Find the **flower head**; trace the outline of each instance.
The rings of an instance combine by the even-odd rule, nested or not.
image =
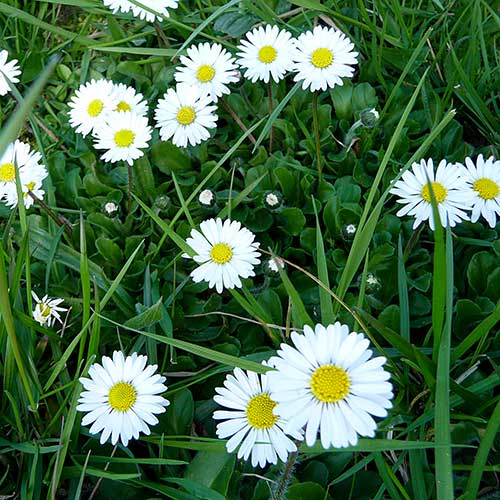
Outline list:
[[[230,409],[215,411],[213,418],[217,420],[225,420],[217,425],[217,436],[222,439],[230,437],[226,444],[229,454],[239,447],[237,457],[246,460],[251,456],[251,465],[263,467],[268,463],[276,464],[278,457],[285,462],[289,453],[297,450],[296,444],[284,433],[285,421],[272,412],[277,403],[270,397],[267,378],[265,374],[259,375],[253,372],[243,370],[236,368],[233,373],[227,375],[223,387],[216,388],[217,395],[213,398],[218,404]],[[302,439],[302,435],[298,430],[287,433],[296,439]]]
[[[134,16],[152,23],[157,19],[162,21],[162,17],[169,17],[169,13],[168,8],[175,9],[178,7],[178,0],[141,0],[140,3],[151,10],[147,10],[127,0],[103,0],[104,5],[110,8],[115,13],[119,10],[124,13],[132,11]]]
[[[297,49],[294,53],[295,66],[293,70],[297,73],[293,81],[303,81],[302,86],[303,90],[309,87],[311,91],[322,90],[343,84],[342,77],[352,77],[354,72],[353,66],[357,64],[358,53],[353,51],[354,45],[346,35],[336,29],[316,26],[313,31],[309,31],[300,35],[297,40]]]
[[[205,220],[200,225],[201,232],[195,229],[191,229],[191,237],[187,239],[187,243],[195,253],[193,260],[201,265],[191,272],[191,276],[196,283],[203,281],[208,282],[210,288],[215,286],[218,293],[222,293],[223,288],[242,287],[241,278],[247,278],[255,275],[253,267],[260,262],[258,249],[259,243],[254,242],[255,235],[246,228],[242,228],[240,222],[227,220],[223,223],[221,218]],[[190,257],[185,253],[183,257]]]
[[[268,84],[271,77],[277,83],[284,78],[285,74],[293,68],[292,52],[295,50],[295,41],[287,30],[279,30],[278,26],[265,25],[265,27],[261,26],[246,34],[246,39],[241,40],[238,54],[239,58],[237,62],[240,66],[246,69],[244,76],[253,82],[261,80]]]
[[[325,327],[319,324],[313,329],[306,325],[303,335],[292,331],[291,338],[295,348],[283,343],[276,356],[270,359],[269,364],[278,370],[267,372],[271,398],[278,403],[273,413],[289,421],[284,431],[300,429],[305,426],[305,437],[308,447],[315,443],[319,431],[321,443],[324,448],[355,446],[359,435],[371,437],[375,436],[376,424],[372,416],[384,417],[392,405],[391,400],[393,396],[389,373],[382,368],[386,361],[384,357],[372,358],[372,352],[369,348],[369,341],[361,334],[350,332],[348,326],[338,323]]]
[[[148,105],[141,93],[137,93],[135,89],[122,83],[117,84],[113,84],[113,97],[118,103],[113,111],[118,112],[124,112],[129,111],[140,117],[148,116]]]
[[[91,366],[88,373],[90,378],[79,378],[85,390],[81,393],[77,410],[88,413],[83,417],[82,425],[93,423],[89,430],[90,434],[96,434],[102,431],[99,443],[104,444],[110,437],[114,446],[120,438],[125,447],[131,438],[138,439],[140,431],[149,436],[150,432],[148,425],[155,425],[159,422],[155,414],[165,413],[165,407],[169,405],[169,401],[159,395],[167,390],[164,377],[158,374],[154,375],[158,365],[150,365],[146,367],[147,356],[135,353],[125,358],[122,352],[114,351],[112,359],[103,355],[102,364],[95,363]]]
[[[215,202],[215,195],[211,190],[207,189],[205,189],[199,194],[199,198],[198,199],[201,205],[210,206]]]
[[[463,220],[470,220],[466,212],[471,208],[472,195],[467,188],[465,181],[460,175],[460,171],[457,165],[448,164],[446,160],[441,160],[435,173],[432,158],[426,161],[422,159],[420,163],[413,163],[411,171],[404,172],[401,179],[396,182],[390,192],[401,197],[397,202],[406,205],[397,212],[397,216],[411,215],[415,216],[414,229],[424,221],[429,220],[431,230],[436,229],[431,201],[432,200],[428,183],[431,183],[439,214],[441,225],[453,227]]]
[[[226,84],[238,81],[239,78],[234,58],[220,44],[216,43],[211,45],[207,42],[198,45],[194,45],[187,49],[188,56],[181,56],[180,58],[182,65],[175,74],[175,79],[178,83],[193,86],[197,86],[200,90],[200,94],[207,94],[211,101],[215,101],[224,94],[229,94],[230,91]]]
[[[36,302],[35,308],[33,312],[33,318],[42,326],[52,327],[56,320],[62,323],[62,321],[59,312],[63,312],[69,309],[58,306],[65,300],[61,298],[50,298],[45,294],[41,300],[34,291],[31,291],[32,296]]]
[[[18,62],[15,58],[7,63],[8,53],[6,50],[0,50],[0,97],[8,93],[10,89],[7,79],[12,83],[18,83],[19,81],[18,77],[21,73]]]
[[[267,264],[269,270],[273,272],[277,273],[279,272],[279,268],[283,269],[285,266],[285,262],[280,258],[276,256],[277,257],[272,257],[268,259]]]

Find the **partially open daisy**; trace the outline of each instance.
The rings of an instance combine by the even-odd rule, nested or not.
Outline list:
[[[298,38],[296,44],[297,49],[294,53],[294,71],[297,72],[293,81],[303,81],[302,86],[303,90],[309,87],[311,91],[322,90],[343,84],[342,77],[352,77],[354,72],[353,66],[357,64],[358,53],[353,51],[354,45],[346,35],[336,29],[320,26],[316,26],[313,30],[302,34]]]
[[[126,162],[131,166],[136,159],[144,155],[143,149],[148,147],[148,142],[151,138],[151,128],[148,124],[148,119],[137,115],[128,110],[123,112],[114,112],[109,114],[103,123],[96,127],[94,133],[96,140],[94,144],[96,149],[102,149],[107,151],[100,157],[105,161],[113,163],[121,160]]]
[[[481,154],[477,157],[475,164],[468,156],[465,160],[465,165],[460,165],[460,172],[468,188],[472,194],[472,207],[471,222],[476,222],[480,216],[484,217],[492,229],[496,226],[497,215],[500,215],[500,162],[491,156],[486,161]]]
[[[61,298],[50,298],[45,294],[41,300],[33,290],[31,293],[36,303],[33,313],[33,318],[41,325],[50,327],[54,324],[56,320],[62,323],[62,321],[59,313],[62,312],[67,311],[67,308],[59,307],[59,305],[65,300]]]
[[[270,397],[267,378],[265,374],[260,375],[249,371],[245,372],[236,367],[233,374],[228,374],[224,382],[224,387],[215,388],[217,395],[213,398],[217,403],[229,409],[215,411],[213,417],[217,420],[225,420],[217,425],[217,436],[222,439],[230,437],[226,444],[227,451],[231,453],[239,446],[237,457],[246,460],[251,456],[252,467],[258,466],[263,467],[268,463],[276,464],[278,456],[285,463],[289,453],[297,450],[296,444],[285,434],[284,429],[286,422],[272,412],[277,403]],[[302,434],[298,431],[293,431],[287,434],[298,440],[302,440]]]
[[[435,230],[435,223],[433,213],[429,185],[430,181],[438,209],[440,222],[443,227],[453,227],[463,220],[470,220],[466,212],[471,209],[472,194],[467,188],[465,180],[461,177],[459,167],[453,164],[448,164],[446,160],[441,160],[435,173],[432,159],[413,163],[411,171],[404,172],[401,179],[396,182],[390,192],[401,197],[397,202],[406,205],[397,212],[397,216],[411,215],[415,217],[414,229],[424,221],[429,220],[431,229]]]
[[[168,9],[176,9],[178,5],[178,0],[140,0],[140,3],[149,9],[149,10],[134,4],[128,0],[103,0],[104,5],[108,6],[115,14],[119,10],[124,13],[132,11],[134,16],[152,23],[157,19],[162,21],[162,17],[169,17],[169,13]]]
[[[10,89],[7,79],[12,83],[18,83],[19,81],[18,77],[21,73],[18,62],[15,58],[7,63],[8,55],[7,50],[0,50],[0,96],[4,95],[11,90]]]
[[[158,365],[150,365],[146,367],[147,356],[135,353],[125,358],[122,352],[114,351],[112,359],[103,355],[102,364],[95,363],[91,366],[88,373],[90,378],[79,378],[85,390],[81,393],[77,410],[88,413],[83,417],[82,425],[93,423],[89,431],[92,435],[101,432],[100,443],[104,444],[110,437],[114,446],[120,438],[125,447],[131,438],[138,439],[140,431],[149,436],[150,432],[148,425],[155,425],[159,422],[155,414],[165,413],[165,407],[169,405],[169,401],[159,395],[167,390],[164,377],[158,374],[154,375]]]
[[[175,74],[175,80],[179,83],[198,86],[202,93],[209,95],[212,101],[215,101],[224,94],[229,94],[230,91],[226,84],[239,81],[239,76],[235,60],[220,44],[216,43],[211,45],[207,42],[196,46],[194,45],[187,49],[188,56],[180,56],[181,63],[185,65],[178,68]]]
[[[322,448],[356,446],[359,436],[375,436],[376,424],[372,416],[385,417],[393,396],[389,373],[382,368],[387,359],[383,357],[372,358],[372,351],[368,349],[370,344],[363,334],[349,331],[348,327],[337,322],[326,327],[320,324],[316,325],[314,330],[306,324],[303,335],[292,331],[291,338],[295,348],[283,343],[276,356],[270,359],[269,364],[278,370],[267,372],[271,397],[277,404],[274,413],[288,421],[285,431],[305,428],[305,439],[308,446],[312,446],[316,441],[319,431]]]
[[[148,113],[148,105],[141,93],[137,93],[135,89],[122,83],[117,84],[113,84],[113,95],[117,102],[117,104],[114,111],[121,112],[129,111],[139,116],[146,116]]]
[[[292,53],[295,49],[295,41],[287,30],[279,30],[278,26],[265,25],[265,27],[261,26],[246,34],[246,39],[240,41],[237,63],[246,69],[244,76],[253,82],[261,79],[267,84],[271,77],[277,84],[293,66]]]
[[[259,243],[254,242],[255,236],[252,232],[241,226],[240,222],[227,220],[223,223],[221,218],[205,220],[200,225],[201,233],[195,229],[191,229],[191,237],[187,239],[187,243],[195,253],[193,260],[201,265],[190,273],[195,282],[207,281],[210,288],[216,287],[217,292],[221,293],[224,288],[231,289],[235,287],[242,288],[241,278],[247,278],[255,275],[253,267],[260,262],[258,249]],[[183,257],[190,257],[185,253]]]
[[[214,113],[216,106],[210,105],[211,99],[206,95],[202,95],[197,87],[177,86],[176,90],[168,89],[163,98],[159,100],[155,113],[155,119],[160,130],[160,138],[165,141],[171,138],[173,143],[179,147],[187,147],[188,143],[194,146],[209,138],[210,134],[208,129],[216,127],[217,117]]]
[[[92,132],[96,126],[101,124],[106,116],[111,112],[116,109],[118,102],[113,91],[113,82],[104,79],[96,80],[93,79],[78,88],[68,105],[71,109],[69,113],[70,118],[69,123],[79,133],[85,136]]]

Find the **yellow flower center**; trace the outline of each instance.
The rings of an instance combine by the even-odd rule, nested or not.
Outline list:
[[[177,114],[177,120],[180,124],[185,126],[189,125],[194,122],[194,121],[196,117],[196,113],[193,107],[187,106],[185,106],[180,108]]]
[[[323,365],[316,369],[312,375],[310,381],[311,390],[314,396],[320,401],[326,403],[334,403],[343,399],[348,395],[350,387],[350,381],[347,372],[342,368],[332,365]]]
[[[488,178],[480,178],[474,183],[473,188],[476,192],[477,191],[480,197],[486,200],[490,200],[496,198],[500,191],[500,187],[497,183],[492,180]]]
[[[115,133],[114,139],[116,146],[125,148],[131,146],[134,141],[135,137],[135,135],[131,130],[125,129],[123,129]]]
[[[266,45],[261,48],[258,53],[258,57],[259,61],[265,64],[269,64],[273,62],[276,58],[277,56],[277,52],[275,48],[269,45]]]
[[[440,183],[436,182],[431,182],[432,190],[437,203],[442,203],[446,199],[447,195],[447,191],[445,187]],[[421,193],[423,199],[431,204],[431,197],[428,183],[423,186]]]
[[[0,181],[5,182],[14,182],[15,180],[15,165],[12,163],[6,163],[0,166]]]
[[[93,117],[97,117],[102,111],[104,106],[104,104],[101,100],[97,99],[95,99],[89,103],[87,110],[89,116]]]
[[[272,400],[268,394],[262,393],[252,398],[248,403],[246,409],[246,413],[249,425],[258,429],[267,429],[273,426],[278,421],[278,416],[274,415],[272,409],[278,404]]]
[[[39,303],[38,308],[39,306],[40,313],[43,318],[48,318],[51,314],[51,308],[45,303]]]
[[[29,193],[31,190],[32,192],[35,187],[35,182],[32,181],[24,185],[27,191],[23,193],[23,197],[27,198]]]
[[[200,82],[205,83],[210,81],[214,78],[215,74],[215,70],[212,66],[208,65],[203,65],[198,68],[197,73],[197,78]]]
[[[225,264],[230,261],[233,255],[232,249],[228,244],[224,243],[216,243],[212,248],[210,254],[212,261],[218,264]]]
[[[132,109],[130,105],[126,102],[124,101],[120,101],[117,106],[116,111],[129,111]]]
[[[318,48],[312,53],[311,57],[311,61],[314,66],[318,68],[325,68],[331,65],[333,61],[334,57],[333,58],[333,53],[330,49],[326,48]]]
[[[133,407],[137,397],[137,393],[134,387],[130,383],[120,382],[114,385],[110,390],[108,396],[108,400],[110,405],[114,410],[122,412],[128,411],[129,409]]]

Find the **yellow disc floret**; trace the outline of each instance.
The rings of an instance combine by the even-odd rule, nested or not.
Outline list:
[[[137,397],[137,393],[134,387],[130,383],[120,382],[112,386],[109,392],[108,396],[108,400],[110,405],[114,410],[122,412],[128,411],[129,409],[133,407]]]
[[[269,45],[266,45],[261,48],[258,53],[258,57],[259,61],[265,64],[269,64],[276,60],[277,54],[277,52],[275,48]]]
[[[441,183],[435,182],[431,182],[432,190],[437,203],[442,203],[446,199],[447,195],[447,190]],[[423,199],[431,204],[431,197],[429,188],[429,184],[425,184],[422,189],[421,194]]]
[[[128,103],[124,101],[120,101],[117,106],[116,109],[116,111],[131,111],[132,108],[131,107]]]
[[[481,178],[474,182],[473,188],[478,194],[482,198],[486,200],[491,200],[496,198],[500,192],[500,187],[497,183],[492,180],[488,178]]]
[[[320,401],[326,403],[334,403],[343,399],[348,395],[350,387],[350,380],[346,371],[342,368],[332,365],[323,365],[316,369],[311,376],[310,383],[311,390],[314,396]]]
[[[87,110],[89,116],[93,117],[97,117],[102,111],[104,106],[104,104],[101,100],[97,99],[95,99],[89,103]]]
[[[48,318],[51,314],[51,309],[49,305],[45,303],[39,303],[38,305],[40,312],[41,316],[44,318]]]
[[[200,82],[204,83],[209,82],[214,78],[215,74],[215,70],[212,66],[208,65],[203,65],[198,68],[197,73],[197,78]]]
[[[246,409],[246,413],[249,425],[258,429],[267,429],[273,426],[278,421],[278,416],[274,415],[272,409],[278,404],[271,399],[269,394],[263,393],[252,398],[248,403]]]
[[[311,63],[316,67],[321,69],[330,66],[334,60],[333,53],[330,49],[326,48],[318,48],[312,53],[311,58]]]
[[[196,117],[196,113],[193,107],[187,106],[185,106],[180,108],[177,114],[177,119],[178,123],[185,126],[189,125],[195,121]]]
[[[233,251],[229,245],[225,243],[216,243],[212,248],[210,254],[212,261],[218,264],[225,264],[230,261],[233,255]]]
[[[116,146],[121,147],[130,147],[133,143],[135,139],[135,135],[131,130],[125,129],[123,129],[115,133],[114,138],[114,139]]]
[[[3,182],[14,182],[15,178],[15,165],[12,163],[7,163],[0,165],[0,181]]]

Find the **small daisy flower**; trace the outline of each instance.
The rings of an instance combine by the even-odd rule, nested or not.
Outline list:
[[[468,192],[466,182],[460,175],[460,171],[458,165],[448,164],[445,160],[441,160],[435,173],[432,159],[413,163],[412,172],[408,171],[404,172],[401,179],[396,182],[390,192],[401,197],[397,202],[406,205],[397,212],[396,216],[415,215],[414,229],[420,225],[422,221],[429,220],[431,229],[435,230],[435,224],[431,202],[431,197],[428,182],[430,181],[438,207],[440,222],[443,227],[449,226],[453,227],[463,220],[470,220],[466,213],[471,207],[472,194]]]
[[[160,130],[160,138],[165,141],[172,138],[172,143],[179,147],[187,147],[188,143],[194,146],[209,138],[210,134],[209,129],[216,127],[217,115],[215,115],[216,106],[210,105],[211,99],[205,95],[200,95],[199,88],[193,87],[177,86],[176,90],[168,89],[163,98],[159,100],[158,105],[155,111],[155,119]]]
[[[348,327],[337,322],[326,327],[319,324],[313,329],[306,325],[303,334],[292,332],[291,337],[294,347],[282,343],[277,356],[270,359],[269,364],[278,370],[267,372],[271,398],[278,403],[273,412],[288,421],[285,431],[305,428],[305,440],[309,447],[316,443],[318,431],[323,448],[355,446],[359,436],[373,437],[377,426],[372,416],[387,417],[387,409],[392,407],[391,400],[393,396],[390,374],[383,369],[386,359],[382,357],[372,358],[372,351],[368,349],[370,344],[363,334],[349,331]]]
[[[63,312],[68,310],[67,308],[59,307],[59,305],[65,300],[61,298],[50,298],[45,294],[41,300],[34,291],[31,291],[32,296],[36,302],[35,308],[33,312],[33,318],[42,326],[52,327],[56,320],[62,323],[62,321],[59,312]]]
[[[124,13],[127,13],[132,10],[134,16],[152,23],[157,19],[161,21],[163,17],[169,17],[169,13],[168,8],[175,9],[178,7],[178,0],[142,0],[139,2],[156,13],[154,13],[147,10],[134,4],[128,0],[103,0],[104,5],[110,8],[115,14],[119,10]]]
[[[256,28],[246,34],[246,40],[241,40],[237,54],[240,58],[236,61],[241,67],[246,68],[244,77],[250,80],[254,83],[258,80],[262,80],[267,84],[271,77],[277,84],[293,67],[292,53],[295,49],[295,41],[287,30],[279,30],[278,26],[267,25]]]
[[[37,199],[43,200],[45,192],[42,188],[42,183],[39,179],[26,176],[21,176],[23,203],[26,209],[29,209],[34,203],[34,198],[29,194],[32,193]],[[12,189],[7,192],[5,196],[5,204],[11,208],[16,208],[18,200],[17,190]]]
[[[111,201],[110,202],[106,202],[103,207],[104,212],[109,216],[111,217],[114,216],[119,209],[118,205],[115,203]]]
[[[279,268],[283,269],[285,267],[285,263],[281,258],[277,257],[272,257],[268,260],[267,265],[269,270],[273,272],[278,273],[279,272]]]
[[[281,205],[281,197],[278,193],[272,192],[268,192],[270,193],[267,193],[264,199],[265,204],[270,208],[274,209]]]
[[[185,66],[180,67],[175,74],[175,80],[179,83],[199,87],[201,92],[210,96],[211,101],[215,101],[224,94],[229,94],[230,91],[227,84],[239,81],[239,76],[234,58],[220,44],[216,43],[211,45],[207,42],[196,46],[194,45],[187,49],[188,56],[180,56],[181,63]]]
[[[69,123],[77,132],[82,134],[84,137],[93,131],[95,127],[101,125],[105,117],[117,107],[118,101],[113,91],[114,87],[113,82],[103,79],[97,80],[92,80],[80,86],[75,93],[68,105],[71,109],[69,113],[70,118]]]
[[[12,83],[18,83],[19,81],[18,77],[21,73],[18,62],[15,58],[7,63],[8,54],[7,50],[0,50],[0,97],[8,93],[10,89],[7,79]]]
[[[92,424],[89,430],[90,434],[96,434],[102,431],[99,443],[103,444],[111,437],[111,442],[114,446],[120,438],[123,445],[127,446],[130,439],[138,439],[140,431],[149,436],[150,432],[148,425],[155,425],[159,422],[155,414],[164,413],[169,401],[159,395],[168,389],[164,384],[166,379],[158,374],[154,374],[158,365],[150,365],[146,367],[147,356],[135,353],[125,358],[122,352],[114,351],[112,359],[103,355],[102,364],[95,363],[91,366],[88,373],[90,378],[79,378],[85,390],[81,393],[77,410],[88,413],[82,418],[82,425]]]
[[[117,104],[114,111],[119,112],[124,112],[129,111],[141,117],[147,116],[148,112],[148,105],[141,93],[137,93],[135,89],[122,83],[117,84],[113,84],[113,95],[117,102]]]
[[[221,293],[224,288],[231,289],[235,287],[242,288],[241,278],[247,278],[255,275],[253,267],[260,262],[258,249],[259,243],[254,242],[255,235],[247,229],[241,226],[240,222],[227,220],[223,223],[221,218],[205,220],[200,225],[201,232],[192,228],[190,237],[186,241],[196,254],[192,259],[201,265],[191,272],[191,276],[196,283],[203,281],[208,282],[210,288],[216,287],[217,292]],[[187,254],[182,255],[189,258]]]
[[[296,43],[297,49],[294,53],[294,59],[295,63],[294,70],[296,74],[294,81],[303,81],[302,86],[303,90],[309,87],[311,91],[322,90],[343,84],[342,77],[353,77],[354,70],[352,66],[357,64],[358,53],[353,51],[354,45],[346,35],[335,29],[320,26],[316,26],[313,31],[309,31],[300,35]]]
[[[245,372],[237,367],[232,374],[227,375],[223,387],[216,388],[217,395],[213,398],[218,404],[230,409],[214,411],[213,418],[217,420],[225,420],[217,425],[217,436],[222,439],[230,437],[226,444],[227,451],[231,453],[239,446],[237,457],[246,460],[251,456],[252,467],[258,466],[263,467],[268,463],[276,464],[278,457],[285,463],[289,453],[297,450],[297,445],[284,433],[285,421],[273,413],[276,403],[270,396],[266,374],[259,375],[249,371]],[[290,436],[301,441],[303,435],[298,431],[291,431]]]
[[[200,194],[198,199],[200,204],[207,206],[212,206],[215,200],[215,195],[211,190],[207,189],[204,189]]]
[[[468,188],[472,194],[472,207],[471,222],[476,222],[481,215],[488,223],[492,229],[496,226],[497,215],[500,215],[500,161],[495,160],[491,155],[486,161],[480,153],[476,160],[476,165],[468,156],[465,160],[465,166],[459,164],[460,168],[461,174]]]
[[[108,115],[104,123],[95,128],[95,137],[96,141],[94,145],[96,149],[108,150],[101,157],[103,161],[114,163],[121,160],[126,162],[131,166],[136,159],[143,157],[144,153],[141,149],[148,147],[148,142],[151,138],[151,128],[148,124],[148,119],[137,115],[129,111],[123,112],[114,112]]]

